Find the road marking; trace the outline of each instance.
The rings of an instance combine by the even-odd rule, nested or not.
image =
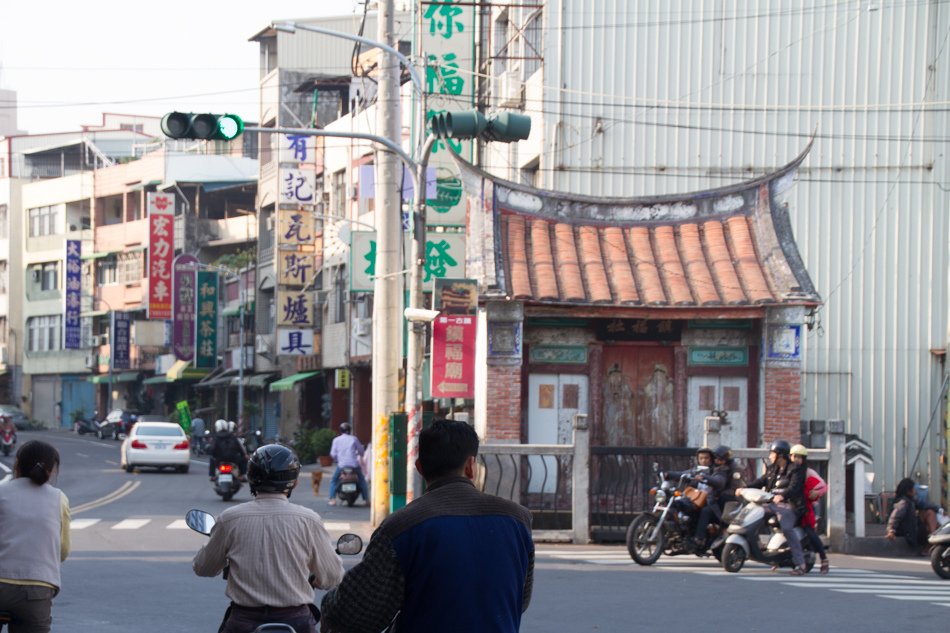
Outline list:
[[[184,519],[177,519],[171,523],[166,526],[166,529],[189,529],[189,528]]]
[[[100,519],[70,519],[70,530],[78,530],[85,529],[95,524],[100,522]]]
[[[330,522],[328,521],[323,523],[325,527],[328,531],[330,530],[347,531],[351,529],[351,523],[347,522]]]
[[[149,523],[152,519],[126,519],[114,525],[111,529],[116,530],[131,530],[138,529]]]
[[[117,500],[131,493],[141,485],[141,481],[128,481],[114,491],[96,500],[71,508],[71,514],[74,515],[92,509],[100,507]]]

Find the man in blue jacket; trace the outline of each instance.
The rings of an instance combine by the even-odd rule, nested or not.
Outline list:
[[[514,633],[519,631],[521,616],[530,602],[533,579],[534,548],[531,536],[531,514],[525,507],[478,491],[473,484],[479,440],[473,428],[464,422],[439,420],[420,433],[417,468],[426,481],[426,494],[388,517],[372,536],[362,562],[349,571],[338,588],[327,593],[322,602],[322,632],[377,633],[387,627],[398,613],[397,630],[408,632],[449,631],[456,633]]]

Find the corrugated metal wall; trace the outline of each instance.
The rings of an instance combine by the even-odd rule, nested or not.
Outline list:
[[[629,196],[711,188],[770,171],[797,156],[814,132],[817,138],[790,199],[796,236],[808,269],[826,303],[806,343],[803,418],[841,418],[874,448],[877,485],[891,488],[909,469],[922,439],[927,442],[917,471],[934,483],[939,419],[928,439],[926,429],[940,394],[942,363],[929,349],[946,347],[948,264],[948,165],[943,153],[948,130],[950,5],[926,0],[827,1],[619,0],[552,0],[544,5],[544,101],[528,101],[526,110],[544,115],[540,186],[591,195]]]

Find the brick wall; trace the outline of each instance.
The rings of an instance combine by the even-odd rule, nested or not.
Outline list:
[[[766,367],[764,383],[764,442],[770,442],[775,439],[785,439],[793,444],[798,443],[800,434],[801,380],[800,368]]]
[[[500,366],[488,365],[487,382],[486,441],[497,441],[520,442],[522,438],[522,369],[521,365],[511,366]]]

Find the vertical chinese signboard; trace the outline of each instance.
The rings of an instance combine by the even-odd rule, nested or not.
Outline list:
[[[195,319],[195,341],[194,366],[198,368],[213,368],[217,366],[218,303],[218,273],[213,271],[198,271],[196,275],[197,291],[197,313]]]
[[[431,388],[432,398],[474,398],[474,393],[476,321],[476,317],[467,315],[440,315],[433,321]]]
[[[313,329],[315,322],[315,292],[312,288],[317,266],[315,253],[318,240],[314,217],[311,211],[300,209],[283,209],[279,211],[276,260],[278,282],[277,297],[278,355],[310,355],[315,353]]]
[[[81,333],[81,240],[66,240],[66,247],[64,336],[64,349],[78,349],[82,348]]]
[[[449,0],[436,3],[422,2],[420,49],[427,54],[425,89],[427,93],[427,121],[435,114],[448,110],[466,110],[474,107],[474,87],[475,69],[474,65],[475,3]],[[465,206],[462,199],[462,185],[460,175],[450,157],[447,143],[464,158],[472,160],[472,141],[466,140],[449,139],[439,141],[434,147],[429,163],[436,171],[436,197],[427,197],[427,224],[465,226]]]
[[[151,192],[147,194],[148,225],[149,229],[148,271],[149,284],[148,289],[148,319],[170,319],[172,315],[172,266],[174,250],[174,220],[175,198],[174,194]]]
[[[112,366],[113,369],[130,369],[130,354],[131,322],[129,313],[113,311],[111,314],[111,326],[110,351]]]
[[[175,357],[180,360],[189,361],[193,359],[194,353],[196,290],[196,270],[197,258],[188,254],[182,254],[175,258],[173,266],[173,307],[172,346]]]

